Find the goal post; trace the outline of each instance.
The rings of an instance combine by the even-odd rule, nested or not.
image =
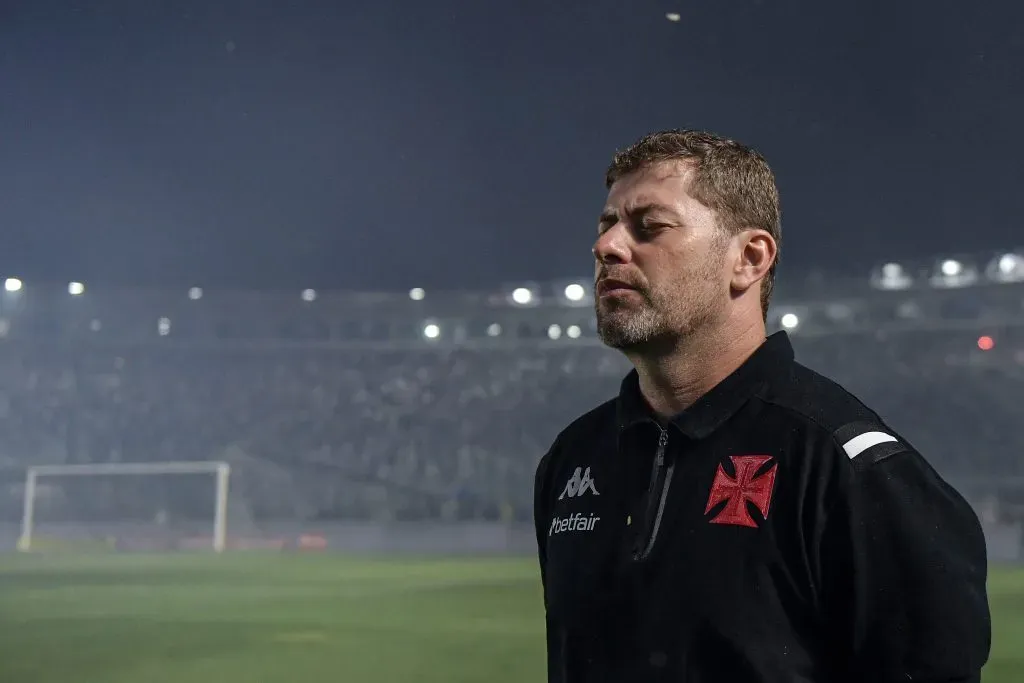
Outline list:
[[[102,476],[155,476],[211,474],[215,475],[214,491],[215,499],[213,520],[212,549],[216,552],[224,552],[226,545],[229,481],[231,470],[229,463],[221,461],[195,461],[191,462],[117,463],[33,466],[28,468],[24,486],[21,532],[18,542],[18,550],[25,552],[31,551],[36,523],[37,496],[40,478],[56,478]]]

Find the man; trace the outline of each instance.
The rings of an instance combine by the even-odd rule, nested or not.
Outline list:
[[[979,522],[969,506],[900,435],[840,386],[796,363],[786,334],[765,335],[765,316],[772,290],[780,238],[778,195],[772,173],[761,155],[733,141],[696,130],[653,133],[615,157],[606,177],[608,193],[593,251],[596,259],[595,305],[600,338],[629,357],[635,369],[623,381],[619,396],[582,416],[561,432],[537,469],[535,515],[547,621],[548,679],[551,683],[674,681],[693,683],[798,683],[976,682],[989,653],[991,627],[986,594],[986,549]]]

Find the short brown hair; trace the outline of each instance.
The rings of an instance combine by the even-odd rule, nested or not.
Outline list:
[[[619,178],[655,163],[678,160],[695,163],[696,172],[691,189],[693,197],[717,213],[723,229],[732,233],[751,227],[766,230],[781,246],[781,217],[778,192],[773,173],[764,158],[756,151],[735,141],[704,131],[684,129],[657,132],[648,134],[626,149],[617,152],[606,174],[606,187],[610,188]],[[762,282],[760,296],[762,312],[766,319],[775,279],[777,259]]]

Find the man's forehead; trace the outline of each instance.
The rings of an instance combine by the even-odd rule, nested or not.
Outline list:
[[[641,209],[655,209],[659,207],[670,209],[677,207],[687,192],[695,169],[693,164],[685,161],[668,161],[645,166],[616,180],[609,190],[604,213],[631,213]]]
[[[609,201],[604,208],[603,213],[608,215],[629,214],[656,211],[660,209],[667,210],[673,210],[676,204],[671,197],[666,197],[650,193],[639,193],[615,202],[610,195]]]

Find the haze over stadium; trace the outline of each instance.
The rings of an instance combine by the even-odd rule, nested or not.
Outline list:
[[[543,617],[531,515],[534,468],[559,428],[614,393],[630,365],[595,336],[589,250],[603,196],[602,176],[613,151],[648,130],[694,125],[734,136],[764,151],[779,177],[786,238],[768,328],[789,332],[800,361],[840,381],[890,420],[968,498],[983,521],[989,548],[995,639],[985,681],[1018,681],[1024,662],[1024,408],[1024,244],[1017,179],[1024,146],[1017,129],[1024,112],[1024,9],[1005,2],[953,9],[927,4],[761,2],[685,4],[655,2],[521,3],[513,8],[453,0],[346,8],[319,1],[288,8],[241,1],[75,4],[44,0],[0,9],[1,176],[0,247],[0,679],[19,683],[239,681],[537,681],[544,677]]]

